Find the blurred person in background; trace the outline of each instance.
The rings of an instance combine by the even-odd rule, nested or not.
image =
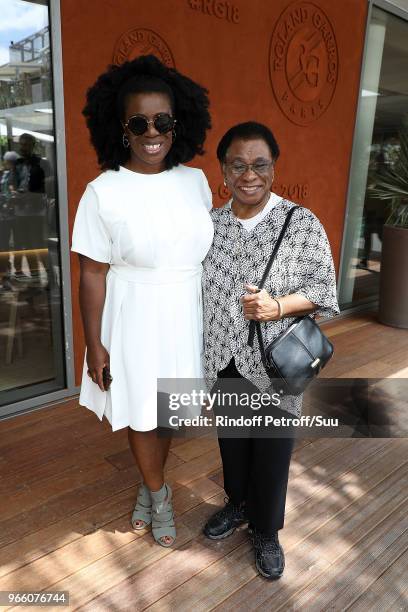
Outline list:
[[[48,161],[36,154],[35,150],[37,142],[35,137],[27,132],[19,137],[19,148],[20,156],[16,162],[15,170],[17,195],[15,207],[14,232],[15,247],[16,251],[14,259],[15,273],[14,277],[17,282],[26,282],[31,279],[23,272],[23,251],[27,251],[25,255],[32,280],[38,280],[40,273],[40,260],[47,271],[47,255],[45,250],[47,246],[46,225],[47,200],[45,186],[46,178],[50,173],[50,167]]]
[[[19,157],[17,153],[13,151],[7,151],[3,157],[3,168],[0,177],[0,291],[12,291],[12,286],[10,280],[10,251],[14,217],[14,200],[16,189],[16,176],[15,171],[16,163]]]

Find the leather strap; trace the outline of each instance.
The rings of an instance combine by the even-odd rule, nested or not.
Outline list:
[[[279,235],[267,264],[263,275],[258,285],[257,285],[260,290],[263,288],[277,254],[279,248],[292,216],[295,211],[302,208],[301,206],[295,205],[290,210],[287,215]],[[267,367],[267,361],[262,336],[260,322],[251,319],[249,327],[248,341],[247,344],[251,347],[253,347],[255,332],[256,330],[264,367]]]

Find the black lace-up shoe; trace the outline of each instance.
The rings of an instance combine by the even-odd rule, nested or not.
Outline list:
[[[203,530],[204,535],[211,539],[216,540],[225,538],[232,534],[238,526],[248,522],[245,512],[245,508],[244,504],[236,505],[226,499],[226,503],[225,507],[210,517]]]
[[[283,573],[285,565],[285,559],[283,550],[278,539],[278,533],[276,532],[272,537],[261,534],[254,529],[251,534],[255,555],[255,563],[258,571],[261,575],[270,580],[274,580],[280,578]]]

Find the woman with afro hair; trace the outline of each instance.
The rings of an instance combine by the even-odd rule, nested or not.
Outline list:
[[[203,171],[183,165],[202,153],[206,134],[210,126],[207,91],[195,82],[149,55],[107,69],[87,92],[87,103],[83,111],[102,173],[88,184],[78,207],[73,233],[72,250],[79,253],[81,273],[79,296],[87,349],[81,386],[80,403],[110,422],[113,431],[127,427],[130,447],[142,476],[132,520],[133,528],[139,530],[151,524],[154,539],[163,546],[171,546],[176,536],[170,486],[164,482],[164,468],[170,445],[170,436],[160,436],[157,412],[157,378],[198,378],[202,376],[202,343],[201,264],[212,242],[213,228],[209,213],[211,206],[211,193]]]

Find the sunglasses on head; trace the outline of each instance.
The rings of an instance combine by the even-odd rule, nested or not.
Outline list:
[[[137,136],[144,134],[148,129],[150,124],[153,124],[156,131],[161,134],[166,133],[173,129],[176,123],[176,119],[167,113],[160,113],[151,120],[148,120],[144,115],[137,115],[130,117],[124,125],[131,133]]]

